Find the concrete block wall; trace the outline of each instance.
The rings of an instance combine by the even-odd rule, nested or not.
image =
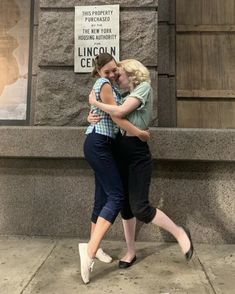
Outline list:
[[[68,127],[1,127],[0,132],[1,141],[0,151],[0,234],[9,235],[15,234],[24,235],[70,236],[87,239],[89,235],[90,218],[94,194],[94,182],[93,173],[83,157],[84,128]],[[235,151],[233,147],[235,143],[235,131],[187,129],[151,128],[152,138],[150,143],[154,164],[150,193],[151,203],[164,211],[179,224],[190,227],[195,242],[213,243],[235,243],[235,224],[234,220],[235,208]],[[137,224],[137,240],[149,241],[172,240],[171,236],[151,225]],[[119,217],[106,238],[117,240],[123,240],[123,230]]]
[[[6,235],[53,236],[76,237],[85,239],[89,237],[90,217],[94,194],[94,186],[93,173],[83,159],[21,159],[0,159],[0,182],[1,186],[0,197],[0,233]],[[222,163],[184,162],[164,162],[155,162],[150,195],[151,203],[164,211],[179,224],[186,225],[191,229],[195,242],[201,242],[214,244],[235,242],[234,231],[234,217],[235,165]],[[172,241],[171,236],[163,231],[151,225],[146,225],[138,222],[137,231],[137,240],[148,241]],[[106,238],[116,240],[123,240],[123,230],[119,217]]]

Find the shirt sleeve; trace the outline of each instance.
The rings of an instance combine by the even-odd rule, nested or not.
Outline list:
[[[151,91],[151,85],[147,82],[143,82],[137,86],[129,95],[129,97],[134,97],[140,100],[141,104],[137,109],[139,110],[143,108],[148,100],[149,94]]]
[[[95,91],[96,97],[97,100],[101,100],[100,95],[101,89],[103,85],[107,83],[111,85],[110,81],[108,79],[104,78],[99,78],[94,85],[93,90]]]

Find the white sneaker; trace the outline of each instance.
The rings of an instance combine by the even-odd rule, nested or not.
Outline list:
[[[87,253],[87,249],[88,245],[87,243],[79,243],[78,248],[79,248],[80,262],[81,275],[82,279],[85,284],[89,283],[90,270],[91,271],[93,270],[94,260],[89,257]]]
[[[112,258],[100,248],[99,248],[96,253],[95,257],[102,262],[106,263],[110,263],[112,262]]]

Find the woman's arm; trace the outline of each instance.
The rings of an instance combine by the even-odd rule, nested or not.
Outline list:
[[[125,119],[115,117],[111,115],[111,117],[115,123],[116,123],[124,130],[134,136],[140,137],[139,138],[143,141],[147,141],[150,137],[150,135],[148,131],[141,130]],[[100,95],[101,99],[103,103],[100,104],[102,104],[110,106],[114,106],[118,107],[120,106],[117,106],[114,98],[113,95],[111,86],[108,84],[104,84],[101,90]]]
[[[128,97],[125,102],[121,105],[120,106],[116,105],[105,104],[101,102],[96,100],[96,97],[94,92],[92,91],[89,96],[89,103],[92,105],[94,105],[103,111],[115,117],[120,118],[124,117],[133,111],[140,106],[141,102],[138,98],[132,97]]]
[[[87,121],[91,124],[95,124],[99,122],[102,118],[98,115],[93,113],[90,111],[88,117],[87,116]],[[146,140],[150,139],[150,135],[149,131],[143,131],[139,132],[139,129],[137,129],[137,135],[135,136],[139,137],[139,139],[143,141],[148,141]],[[121,126],[121,128],[125,129],[129,127],[126,124],[126,120],[124,119],[120,119],[115,117],[111,119],[116,122],[115,123]],[[127,120],[128,124],[130,123]],[[132,131],[135,132],[135,130]]]
[[[140,130],[140,129],[136,127],[131,123],[127,120],[122,118],[112,117],[111,115],[112,120],[124,130],[130,134],[137,137],[142,141],[146,142],[147,141],[150,139],[150,132],[147,130]]]

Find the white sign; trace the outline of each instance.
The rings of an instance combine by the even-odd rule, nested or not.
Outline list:
[[[101,53],[107,52],[111,54],[118,62],[119,58],[119,5],[102,5],[98,6],[75,6],[75,50],[74,71],[82,73],[91,72],[93,67],[93,58]]]

